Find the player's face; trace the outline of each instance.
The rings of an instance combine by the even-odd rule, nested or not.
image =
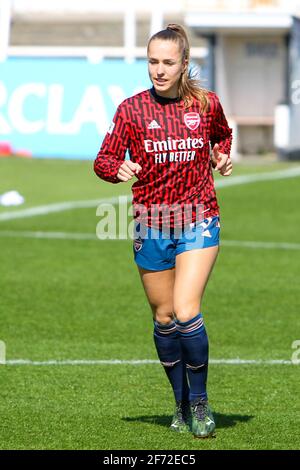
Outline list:
[[[176,98],[178,95],[179,80],[187,65],[186,62],[182,62],[182,54],[177,43],[172,41],[155,39],[150,42],[148,49],[148,69],[150,78],[158,95],[170,98]]]

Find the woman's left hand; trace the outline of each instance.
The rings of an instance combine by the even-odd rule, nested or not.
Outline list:
[[[215,144],[212,151],[212,165],[215,170],[219,171],[222,176],[227,176],[231,175],[233,168],[232,163],[229,157],[229,155],[225,154],[219,152],[219,145]]]

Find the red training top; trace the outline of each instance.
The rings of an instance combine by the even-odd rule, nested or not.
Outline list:
[[[101,178],[112,183],[122,182],[117,178],[118,169],[124,161],[126,150],[129,150],[130,159],[134,162],[139,163],[142,169],[137,176],[138,180],[132,186],[134,209],[143,205],[149,216],[151,210],[151,219],[146,220],[147,225],[158,226],[168,218],[171,227],[182,225],[182,214],[184,209],[184,223],[218,215],[219,211],[214,185],[210,155],[210,148],[218,142],[220,153],[230,154],[232,131],[229,127],[217,95],[209,91],[209,105],[207,111],[201,115],[201,103],[195,99],[192,106],[186,109],[183,101],[179,98],[174,99],[159,97],[153,88],[137,94],[123,101],[118,107],[109,130],[105,137],[94,164],[95,173]],[[166,207],[172,210],[167,215]]]

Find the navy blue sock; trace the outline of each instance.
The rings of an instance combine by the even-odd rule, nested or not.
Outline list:
[[[200,312],[197,316],[186,322],[176,321],[176,326],[179,333],[182,350],[183,361],[186,363],[187,373],[189,381],[190,391],[189,400],[193,401],[200,398],[207,400],[207,393],[206,389],[208,365],[208,353],[209,349],[208,344],[208,339],[203,322],[203,318]]]
[[[176,401],[189,400],[189,388],[186,375],[186,368],[184,363],[182,360],[182,353],[180,339],[174,322],[167,325],[163,325],[155,321],[154,324],[154,341],[160,361],[163,366],[172,387]]]

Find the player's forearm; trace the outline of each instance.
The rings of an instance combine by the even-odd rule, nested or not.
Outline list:
[[[232,140],[232,136],[230,134],[230,137],[229,137],[224,140],[220,142],[218,142],[219,146],[219,149],[220,153],[228,155],[230,158],[231,144]]]
[[[120,167],[123,162],[110,155],[104,155],[100,153],[96,157],[94,164],[94,170],[98,177],[104,180],[115,184],[120,183],[120,179],[117,176]]]
[[[230,158],[231,145],[232,141],[232,137],[231,132],[226,138],[222,139],[213,139],[212,138],[211,143],[212,149],[217,143],[219,146],[219,151],[220,153],[228,155]]]

